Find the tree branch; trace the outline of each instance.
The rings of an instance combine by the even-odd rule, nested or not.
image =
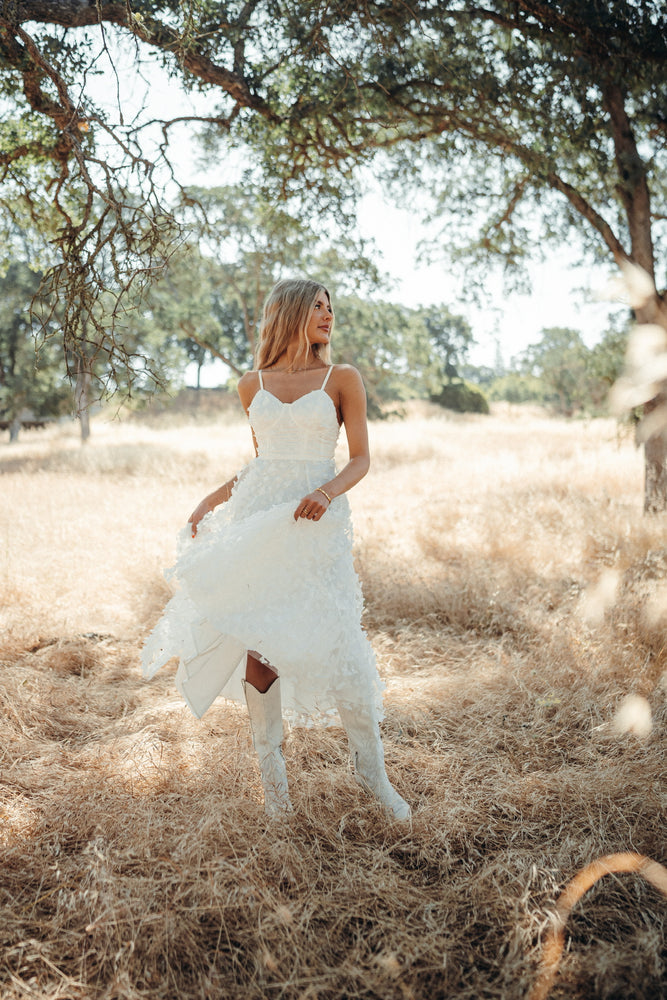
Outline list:
[[[164,265],[179,240],[180,228],[171,214],[162,207],[151,164],[102,121],[82,116],[62,75],[44,55],[26,30],[5,14],[13,12],[11,2],[0,5],[0,35],[4,58],[21,76],[25,97],[31,109],[52,121],[56,137],[48,155],[60,164],[60,172],[44,185],[42,204],[35,204],[30,176],[18,177],[17,201],[25,203],[36,228],[42,228],[51,254],[55,248],[61,259],[46,273],[29,309],[42,330],[56,318],[66,357],[86,356],[90,344],[95,344],[95,354],[105,357],[107,368],[99,377],[106,387],[119,383],[119,374],[131,385],[138,360],[144,372],[158,382],[160,378],[126,348],[119,321],[127,311],[126,301],[130,293],[140,299],[142,285],[148,284]],[[92,121],[106,131],[121,153],[121,163],[95,156],[95,136],[85,139]],[[61,218],[47,223],[38,217],[48,203]],[[0,160],[8,170],[12,161],[11,153]],[[93,340],[84,331],[91,329]]]
[[[232,361],[212,345],[197,335],[188,325],[181,323],[181,328],[186,335],[190,339],[219,359],[229,367],[236,375],[241,376],[243,373]]]
[[[645,165],[639,153],[632,127],[625,106],[625,96],[617,84],[609,84],[603,88],[603,101],[611,121],[616,163],[619,179],[616,189],[626,212],[630,233],[633,260],[654,279],[654,255],[651,234],[650,196]]]
[[[131,7],[125,2],[98,0],[25,0],[17,2],[10,0],[3,0],[1,9],[4,16],[12,18],[16,24],[28,21],[56,24],[65,27],[82,27],[97,24],[102,20],[126,26]]]
[[[575,187],[564,180],[554,168],[550,168],[543,158],[531,148],[524,145],[498,123],[487,118],[482,121],[468,119],[462,114],[448,111],[439,122],[433,120],[429,126],[411,134],[394,134],[375,144],[380,148],[386,148],[406,140],[412,143],[428,138],[434,138],[444,132],[457,132],[476,142],[481,142],[492,151],[496,150],[515,156],[534,177],[543,176],[550,187],[564,195],[581,216],[587,220],[599,234],[619,265],[632,259],[631,254],[625,249],[609,224]],[[407,119],[411,114],[410,109],[396,101]],[[511,201],[509,208],[514,206]]]
[[[600,235],[612,254],[617,265],[621,266],[630,260],[630,256],[624,248],[608,223],[573,186],[564,181],[557,173],[550,170],[547,174],[547,179],[550,186],[564,195],[573,206],[593,227]]]
[[[238,105],[255,110],[270,120],[277,122],[279,118],[259,95],[253,93],[242,75],[217,64],[194,48],[184,47],[179,33],[156,19],[132,13],[129,3],[108,2],[101,0],[27,0],[16,2],[2,0],[0,13],[7,22],[16,26],[25,21],[56,24],[66,27],[81,27],[99,25],[101,21],[113,23],[129,31],[145,43],[164,51],[176,53],[182,66],[199,79],[220,88],[230,95]],[[240,16],[242,27],[250,15],[253,5],[247,3]]]

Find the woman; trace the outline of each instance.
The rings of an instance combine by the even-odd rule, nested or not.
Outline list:
[[[238,475],[204,498],[192,514],[182,538],[174,574],[180,586],[145,645],[142,670],[150,677],[174,655],[180,655],[177,684],[194,714],[200,718],[217,695],[240,699],[245,695],[264,788],[266,813],[277,817],[291,810],[282,749],[282,707],[295,724],[341,720],[347,732],[358,782],[371,791],[394,819],[410,819],[410,808],[387,780],[378,722],[382,716],[382,688],[370,643],[361,628],[362,597],[352,560],[352,540],[347,491],[364,477],[369,467],[365,393],[360,376],[351,365],[330,365],[330,341],[334,318],[329,293],[313,280],[281,280],[267,297],[261,326],[256,370],[243,375],[237,388],[251,425],[256,456]],[[339,431],[344,423],[349,449],[349,462],[336,474],[333,458]]]

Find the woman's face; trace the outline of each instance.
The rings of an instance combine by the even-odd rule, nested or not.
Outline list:
[[[330,338],[331,330],[333,322],[333,311],[328,297],[324,290],[320,290],[317,299],[313,308],[306,328],[306,332],[308,341],[310,345],[321,344],[328,345]]]

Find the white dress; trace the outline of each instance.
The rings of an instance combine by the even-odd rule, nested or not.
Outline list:
[[[333,456],[339,432],[336,408],[325,388],[332,368],[328,369],[321,387],[285,404],[260,384],[248,411],[258,448],[258,456],[240,471],[230,498],[200,522],[195,540],[188,526],[180,535],[177,563],[170,572],[178,587],[145,645],[142,656],[143,673],[149,678],[174,655],[180,657],[176,684],[194,714],[200,718],[218,695],[241,701],[247,650],[253,651],[280,675],[283,710],[291,724],[338,723],[337,705],[354,708],[364,703],[378,719],[382,719],[382,688],[372,648],[361,627],[362,595],[352,558],[352,530],[347,496],[336,497],[318,522],[293,516],[300,499],[335,476]]]

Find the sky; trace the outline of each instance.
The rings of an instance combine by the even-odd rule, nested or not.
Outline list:
[[[553,246],[545,262],[531,262],[527,268],[531,289],[530,294],[506,294],[500,270],[490,270],[484,281],[489,301],[476,305],[466,296],[461,277],[450,272],[445,262],[430,265],[418,262],[418,245],[427,235],[426,227],[415,214],[391,204],[378,192],[365,197],[360,209],[359,219],[362,235],[374,238],[383,255],[382,264],[392,277],[393,286],[388,297],[412,307],[443,302],[466,317],[471,325],[476,342],[468,360],[477,365],[494,365],[498,344],[505,364],[529,345],[538,342],[543,328],[562,326],[579,330],[589,347],[597,342],[608,326],[608,317],[615,305],[600,298],[615,269],[611,267],[576,265],[579,259],[578,248]]]

